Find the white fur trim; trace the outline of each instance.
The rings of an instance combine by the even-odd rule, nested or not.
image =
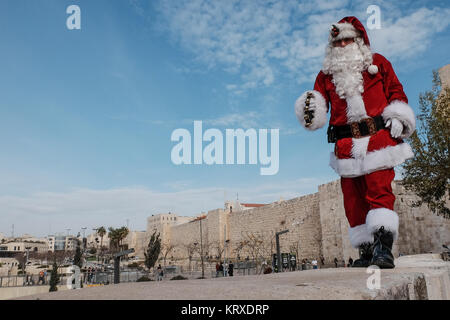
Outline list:
[[[367,153],[364,158],[338,159],[332,151],[330,155],[330,166],[342,177],[356,177],[370,173],[379,170],[392,168],[402,163],[406,160],[414,156],[411,147],[406,143],[401,143],[395,146],[391,146]]]
[[[320,128],[324,126],[327,122],[327,114],[328,108],[326,104],[326,100],[324,98],[321,93],[315,90],[311,90],[304,93],[296,100],[295,105],[295,112],[299,121],[303,127],[307,129],[312,131]],[[310,109],[314,111],[314,117],[312,121],[312,124],[308,127],[305,126],[304,114],[304,110],[306,97],[309,92],[313,93],[314,97],[310,101]]]
[[[370,65],[368,68],[368,72],[373,75],[377,73],[378,73],[379,69],[378,71],[378,66],[376,65]]]
[[[354,38],[359,36],[358,32],[351,23],[345,22],[341,23],[333,24],[338,27],[339,31],[339,34],[335,37],[333,37],[330,32],[329,41],[330,42],[347,38]]]
[[[353,138],[352,141],[352,148],[351,153],[352,157],[356,159],[360,159],[365,157],[367,153],[368,144],[370,139],[370,135],[366,137],[360,138],[359,139]]]
[[[382,226],[384,226],[384,229],[392,232],[394,236],[394,240],[397,238],[399,225],[399,218],[397,213],[389,209],[385,208],[376,208],[378,209],[373,209],[369,211],[366,217],[366,223],[368,231],[372,234],[378,230]]]
[[[412,109],[409,105],[404,102],[398,100],[394,100],[383,110],[382,116],[385,122],[391,118],[395,118],[399,120],[403,125],[403,131],[399,138],[405,139],[409,137],[413,133],[415,129],[415,117],[414,113]]]
[[[349,237],[352,247],[357,248],[363,243],[373,243],[374,239],[373,234],[368,231],[367,226],[366,224],[362,224],[354,227],[349,227],[348,232],[349,230]]]
[[[368,117],[365,109],[365,105],[362,98],[361,94],[357,94],[346,99],[347,105],[346,111],[347,115],[347,123],[358,122],[362,120],[363,119]]]

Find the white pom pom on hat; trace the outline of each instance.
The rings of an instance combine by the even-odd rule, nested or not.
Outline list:
[[[370,65],[368,68],[368,72],[373,75],[377,73],[378,73],[378,69],[377,65]]]

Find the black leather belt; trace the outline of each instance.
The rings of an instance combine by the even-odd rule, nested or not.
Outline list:
[[[385,124],[383,119],[381,115],[378,116],[364,119],[359,122],[353,122],[348,125],[336,126],[330,125],[327,132],[328,138],[328,143],[333,143],[337,142],[337,140],[345,138],[359,138],[373,135],[378,131],[385,128]]]

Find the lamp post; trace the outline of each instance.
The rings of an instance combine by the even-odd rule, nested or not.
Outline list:
[[[281,272],[282,268],[281,257],[280,247],[279,240],[279,236],[282,234],[289,232],[289,230],[288,229],[276,233],[276,246],[277,254],[278,272]]]
[[[87,241],[85,237],[85,232],[87,228],[88,227],[84,227],[80,228],[83,230],[83,237],[82,241],[83,247],[83,252],[87,251],[86,250],[86,247]]]
[[[228,269],[227,271],[228,263],[228,246],[229,240],[225,240],[224,257],[224,276],[228,276]]]
[[[200,221],[200,251],[201,257],[202,273],[202,278],[204,278],[204,266],[203,253],[202,236],[202,219],[204,218],[201,218]]]
[[[98,233],[98,228],[92,228],[93,231],[95,231],[94,239],[96,247],[96,257],[97,263],[99,263],[98,242],[98,236],[97,231]]]

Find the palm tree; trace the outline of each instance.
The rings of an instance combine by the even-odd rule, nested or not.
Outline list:
[[[129,229],[125,227],[121,227],[119,230],[119,238],[120,246],[123,247],[123,243],[122,243],[124,239],[128,236],[129,232]]]
[[[119,229],[116,229],[112,227],[109,227],[108,229],[109,231],[108,236],[110,239],[110,247],[114,247],[114,249],[118,250],[119,248]]]
[[[102,251],[102,248],[103,238],[106,233],[106,228],[105,230],[104,226],[102,226],[97,229],[97,233],[101,238],[101,243],[100,248]]]
[[[129,232],[128,228],[124,227],[118,228],[116,229],[112,227],[110,227],[108,237],[109,237],[111,242],[117,250],[120,250],[122,246],[122,240],[126,238],[129,233]]]
[[[103,238],[106,233],[106,230],[104,226],[99,227],[97,230],[96,229],[98,235],[101,237],[100,252],[100,253],[103,257]],[[97,259],[98,261],[98,258]]]

